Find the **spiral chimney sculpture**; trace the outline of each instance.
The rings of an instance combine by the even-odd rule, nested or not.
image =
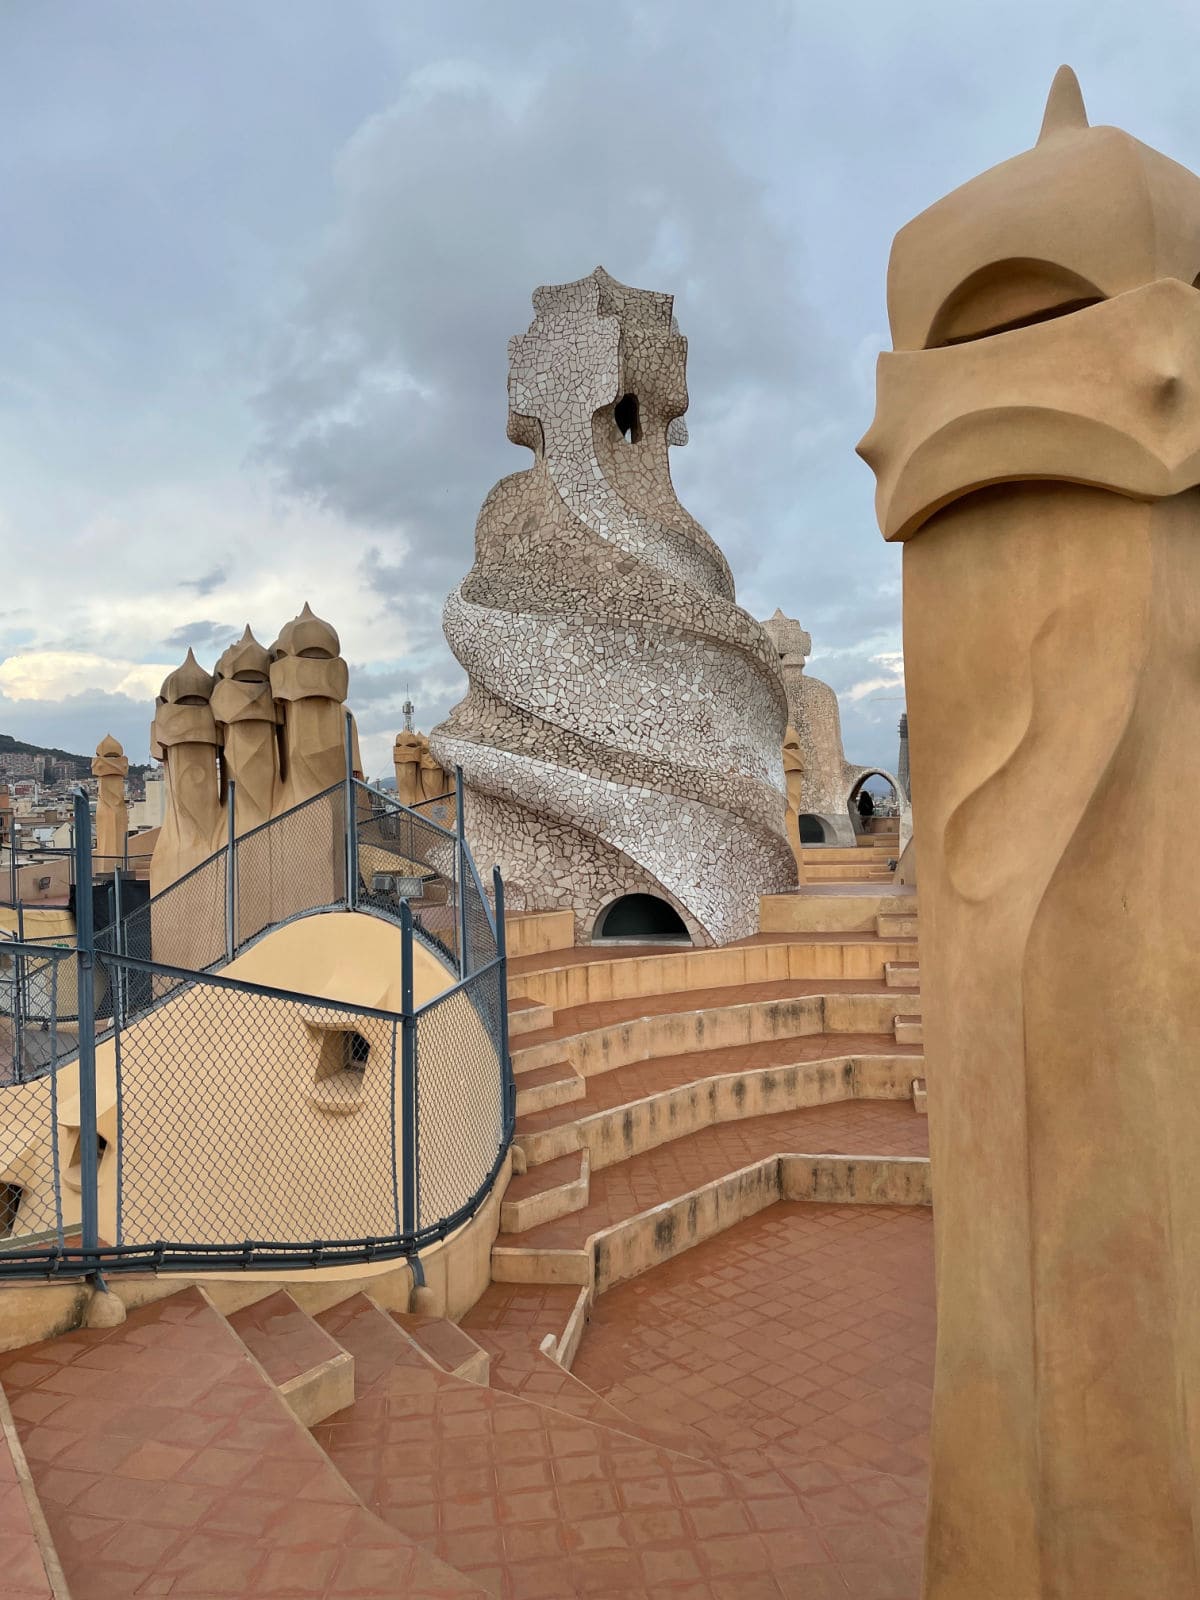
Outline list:
[[[613,899],[636,892],[667,900],[699,943],[723,942],[755,931],[758,893],[781,889],[796,881],[786,834],[781,750],[787,711],[776,652],[759,624],[736,604],[730,570],[718,547],[677,501],[669,472],[668,445],[686,443],[686,344],[672,317],[672,296],[629,288],[598,268],[584,280],[536,289],[531,329],[509,341],[509,438],[534,452],[533,468],[501,480],[487,497],[477,523],[475,566],[445,602],[444,626],[449,645],[469,676],[469,692],[431,737],[432,754],[449,770],[464,768],[468,828],[478,857],[499,862],[518,906],[574,908],[579,936],[587,937]]]

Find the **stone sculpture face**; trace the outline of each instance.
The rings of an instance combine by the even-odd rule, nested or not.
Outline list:
[[[668,899],[701,936],[724,940],[752,930],[755,891],[793,876],[782,826],[780,751],[785,715],[777,655],[757,624],[736,606],[728,565],[712,540],[679,503],[671,483],[667,447],[685,439],[686,343],[673,321],[671,296],[628,288],[600,269],[576,282],[537,289],[531,329],[510,341],[509,437],[535,451],[534,468],[498,483],[480,512],[474,569],[447,601],[443,620],[449,644],[469,675],[469,693],[431,737],[432,753],[447,773],[464,768],[468,828],[476,848],[525,889],[528,905],[573,907],[585,936],[601,906],[636,891]]]
[[[1184,1600],[1200,1591],[1200,1432],[1199,1265],[1187,1241],[1200,1233],[1198,946],[1193,934],[1200,876],[1196,852],[1174,850],[1180,797],[1200,784],[1200,757],[1186,723],[1196,699],[1200,590],[1200,179],[1115,129],[1088,127],[1073,74],[1056,77],[1038,146],[954,191],[898,235],[888,286],[895,351],[880,357],[877,418],[860,449],[878,475],[877,508],[884,537],[904,541],[905,657],[921,909],[921,978],[938,1235],[938,1339],[925,1600],[1020,1595],[1023,1600]]]
[[[1049,479],[1091,485],[1138,498],[1170,496],[1200,483],[1200,293],[1200,178],[1116,128],[1089,127],[1073,74],[1055,82],[1038,145],[956,190],[903,228],[895,241],[887,286],[894,350],[879,360],[877,417],[858,449],[878,477],[877,512],[886,539],[907,540],[940,508],[977,489],[1005,482]]]

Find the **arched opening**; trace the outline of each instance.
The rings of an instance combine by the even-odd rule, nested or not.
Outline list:
[[[618,431],[627,442],[638,443],[641,438],[639,407],[637,394],[629,393],[622,396],[617,402],[614,409],[614,418]]]
[[[848,798],[847,808],[857,832],[869,834],[893,834],[898,837],[902,805],[898,786],[888,774],[878,771],[863,773],[853,787]]]
[[[798,817],[800,841],[802,845],[822,845],[828,841],[830,834],[825,821],[818,814],[800,813]]]
[[[635,893],[616,898],[599,916],[593,935],[593,940],[618,939],[652,942],[676,940],[690,942],[688,931],[677,911],[665,900],[649,894]]]

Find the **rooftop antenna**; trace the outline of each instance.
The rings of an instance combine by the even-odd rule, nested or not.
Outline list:
[[[413,723],[413,715],[415,708],[410,696],[409,686],[406,685],[406,699],[402,706],[402,711],[405,717],[404,730],[408,733],[414,732]]]

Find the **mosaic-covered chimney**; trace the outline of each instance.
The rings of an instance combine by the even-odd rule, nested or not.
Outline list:
[[[787,715],[776,652],[756,621],[736,605],[730,569],[713,541],[679,504],[671,481],[667,446],[686,442],[686,343],[674,322],[671,296],[629,288],[599,269],[580,281],[535,290],[535,321],[509,344],[509,438],[533,450],[534,466],[501,481],[486,499],[476,527],[476,564],[445,604],[444,625],[449,644],[469,676],[469,693],[431,737],[432,752],[446,770],[464,768],[468,833],[480,858],[498,861],[518,905],[574,908],[584,938],[615,899],[635,892],[667,901],[699,942],[722,942],[756,930],[758,893],[785,888],[796,879],[787,837],[781,752]]]

